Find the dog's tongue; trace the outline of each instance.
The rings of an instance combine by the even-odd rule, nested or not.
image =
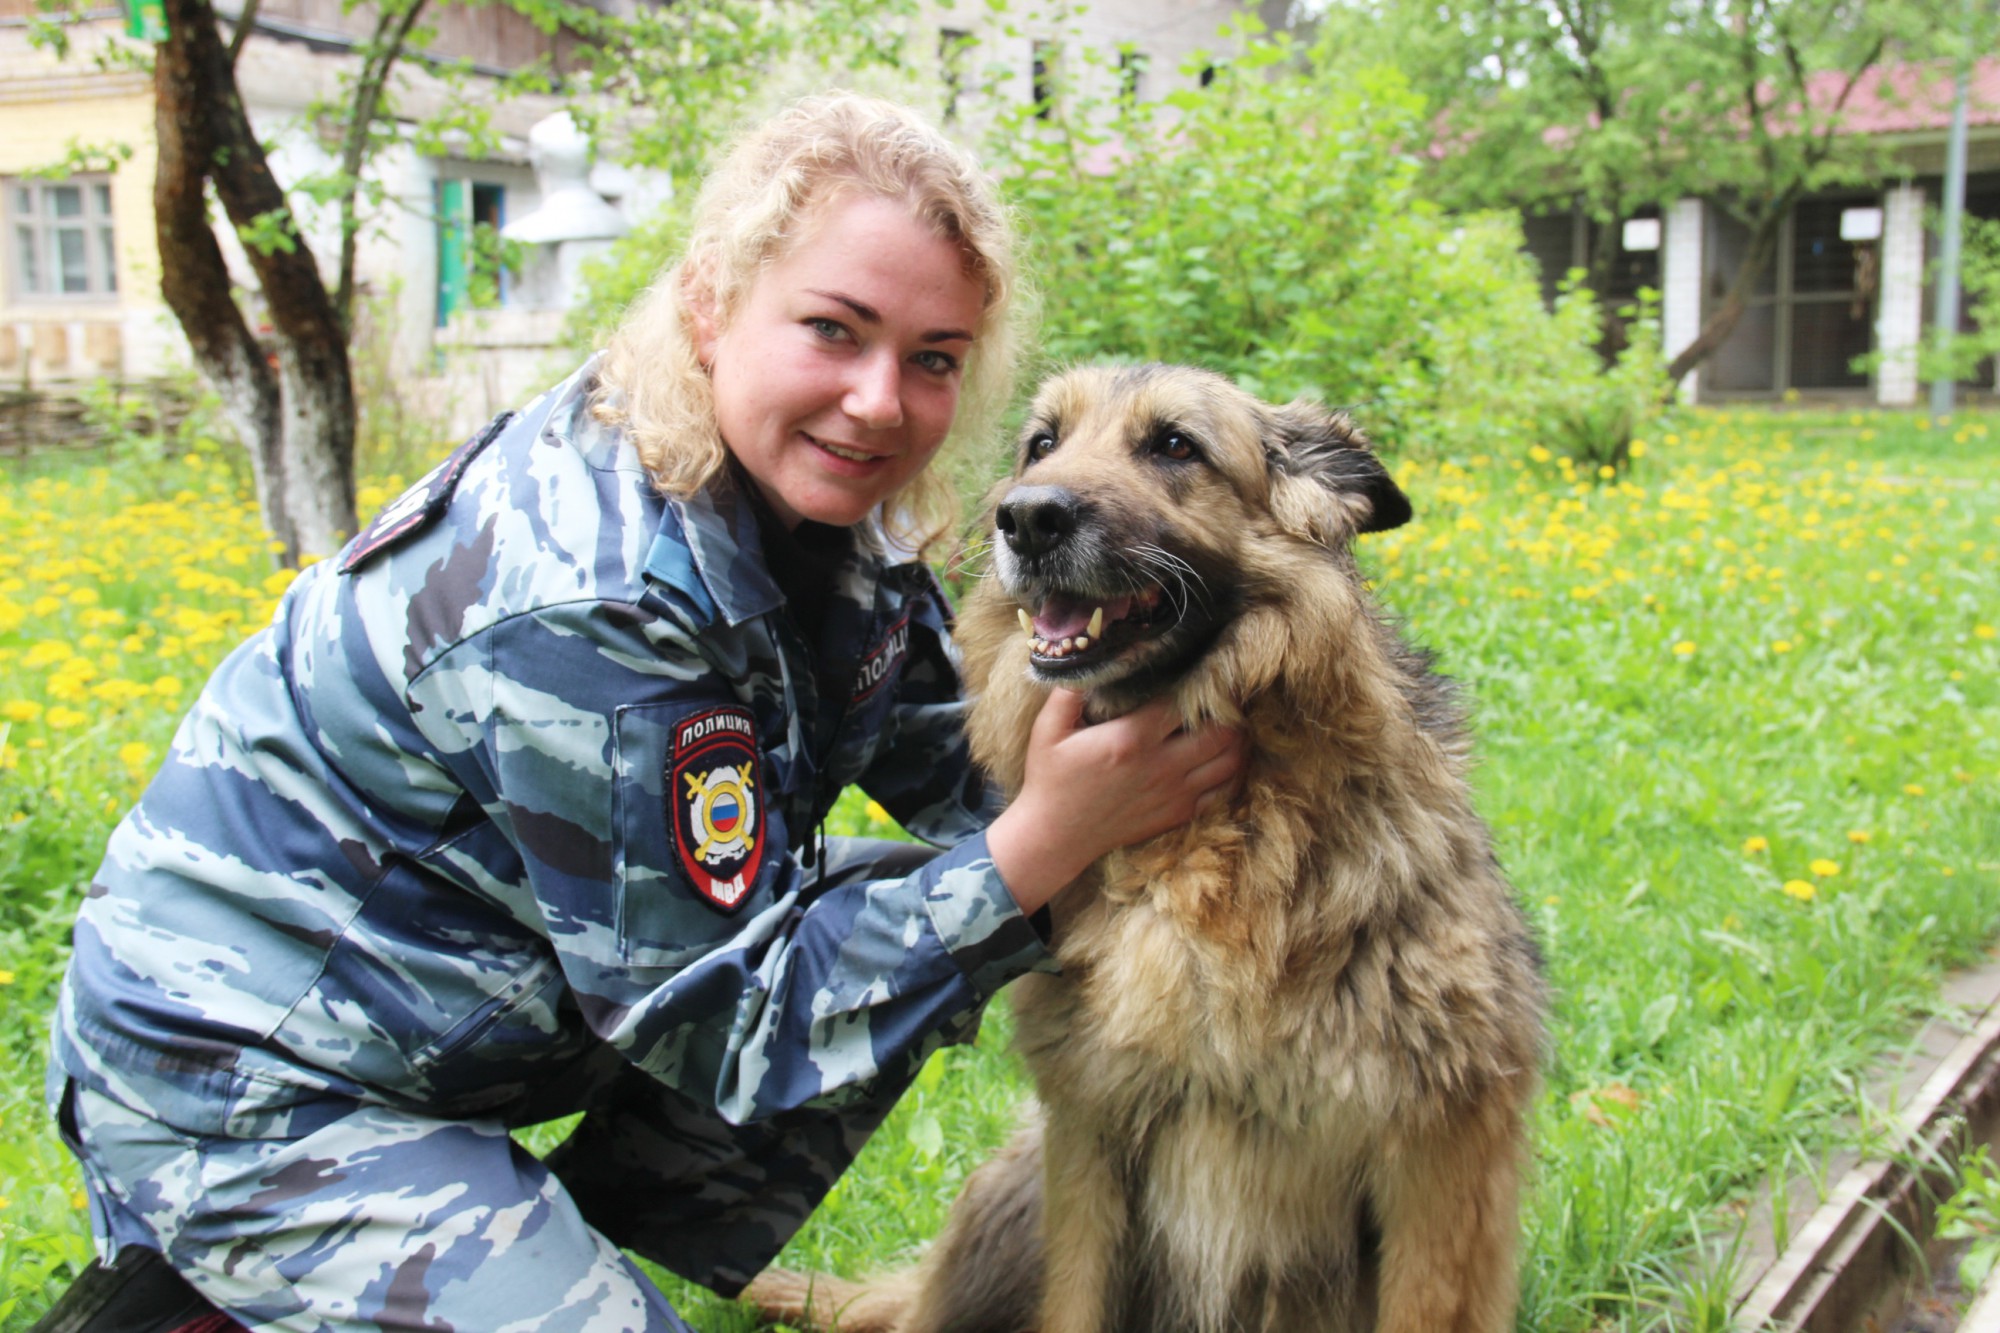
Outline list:
[[[1051,643],[1085,634],[1093,611],[1101,605],[1107,625],[1125,616],[1129,611],[1132,599],[1128,594],[1099,603],[1082,601],[1052,594],[1033,615],[1034,631],[1044,640]]]

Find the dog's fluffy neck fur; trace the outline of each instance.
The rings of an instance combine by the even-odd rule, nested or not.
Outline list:
[[[1110,854],[1055,903],[1057,947],[1067,981],[1092,992],[1090,1003],[1134,1008],[1133,1031],[1181,1031],[1189,1048],[1157,1052],[1174,1065],[1224,1047],[1240,1054],[1282,1044],[1338,1050],[1346,1045],[1273,1019],[1296,1010],[1270,1002],[1277,987],[1325,985],[1377,926],[1393,920],[1405,931],[1440,913],[1443,886],[1496,875],[1482,826],[1471,815],[1463,724],[1452,690],[1405,647],[1368,601],[1346,550],[1317,549],[1309,576],[1295,559],[1281,568],[1243,567],[1244,608],[1199,664],[1171,687],[1177,710],[1190,725],[1212,720],[1243,728],[1251,756],[1245,798],[1141,845]],[[1031,679],[1011,603],[989,582],[969,599],[960,628],[971,688],[983,696],[970,724],[973,752],[1011,795],[1024,777],[1027,736],[1048,689]],[[1099,930],[1162,931],[1181,966],[1151,981],[1140,974],[1099,985],[1071,969],[1074,955],[1137,957],[1134,952],[1066,947],[1066,937]],[[1510,1042],[1453,1044],[1421,1077],[1430,1090],[1461,1089],[1505,1068],[1531,1065],[1535,1054]],[[1187,1010],[1186,1026],[1155,1022],[1161,1005]],[[1209,967],[1203,961],[1217,950],[1230,954],[1229,967]],[[1451,905],[1480,915],[1482,903]],[[1259,899],[1271,910],[1244,910]]]

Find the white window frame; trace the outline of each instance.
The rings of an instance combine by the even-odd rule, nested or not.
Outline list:
[[[80,173],[61,179],[0,177],[0,193],[4,193],[4,244],[8,293],[11,303],[106,303],[118,300],[117,255],[109,173]],[[81,235],[83,289],[63,290],[66,273],[61,262],[61,236],[65,231]],[[67,215],[57,214],[60,199],[70,190],[76,191],[80,211]]]

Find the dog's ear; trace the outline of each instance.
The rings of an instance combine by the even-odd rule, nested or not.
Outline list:
[[[1338,545],[1358,534],[1388,530],[1405,524],[1413,515],[1410,502],[1348,417],[1303,399],[1270,411],[1265,446],[1272,473],[1272,510],[1287,529],[1327,546]]]

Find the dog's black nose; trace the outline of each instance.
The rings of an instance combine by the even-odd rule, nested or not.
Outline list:
[[[1076,529],[1081,505],[1077,496],[1065,488],[1050,486],[1022,486],[1010,491],[996,511],[996,526],[1014,552],[1025,557],[1033,557],[1056,547]]]

